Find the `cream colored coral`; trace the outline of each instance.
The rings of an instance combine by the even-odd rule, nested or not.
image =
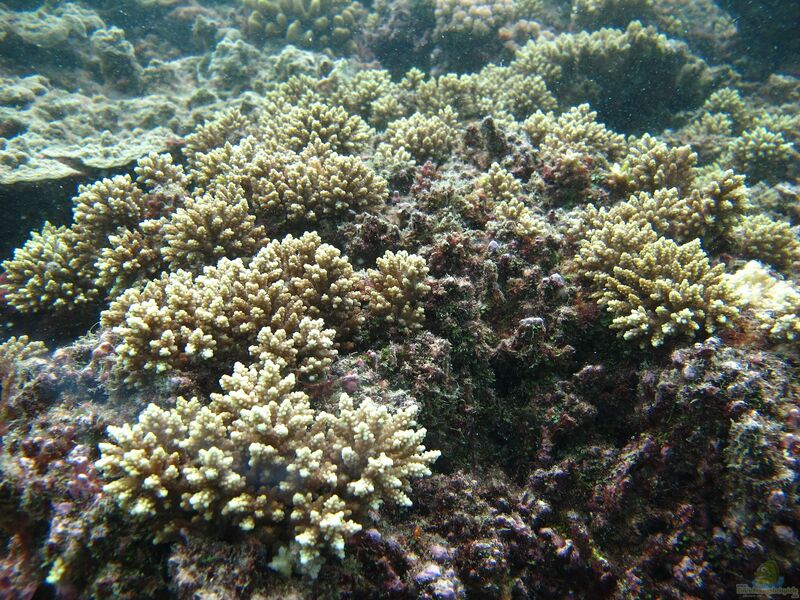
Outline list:
[[[352,38],[365,11],[361,3],[348,0],[297,0],[293,1],[281,0],[242,0],[242,4],[251,11],[247,21],[249,30],[253,32],[262,32],[267,38],[278,38],[295,45],[323,50],[327,48],[347,52],[355,51],[356,45]]]
[[[313,376],[323,372],[331,363],[336,354],[334,346],[335,331],[331,329],[325,329],[323,320],[303,317],[298,324],[295,331],[290,335],[283,329],[273,330],[269,327],[265,327],[258,332],[257,343],[249,348],[250,355],[260,360],[272,359],[285,373],[295,367],[300,374],[309,374]]]
[[[800,339],[800,288],[794,283],[775,277],[758,261],[750,261],[734,273],[726,276],[729,284],[739,297],[741,306],[751,311],[762,329],[774,341],[795,341]]]
[[[415,92],[412,96],[416,109],[426,115],[435,115],[441,111],[453,110],[462,118],[474,117],[478,115],[480,98],[479,83],[479,78],[473,75],[458,75],[449,73],[418,82]]]
[[[380,206],[386,199],[388,192],[386,181],[371,170],[360,158],[338,155],[326,145],[314,144],[300,155],[259,155],[250,167],[250,172],[259,175],[254,184],[252,200],[256,214],[264,217],[275,226],[314,223],[324,218],[342,216],[351,211],[358,212]]]
[[[399,85],[391,81],[391,77],[388,71],[382,70],[365,70],[358,72],[350,79],[341,83],[333,94],[332,101],[334,105],[340,105],[351,113],[359,115],[375,126],[384,126],[390,121],[404,116],[406,111],[400,98],[402,90]]]
[[[545,221],[535,213],[518,198],[510,198],[496,203],[493,208],[493,215],[494,221],[489,223],[489,228],[501,236],[503,230],[510,230],[515,236],[532,238],[543,234],[551,229]]]
[[[5,274],[5,296],[8,303],[20,312],[29,313],[44,311],[65,312],[93,303],[100,297],[100,291],[95,284],[92,249],[82,244],[82,239],[73,230],[63,227],[56,227],[46,222],[40,232],[32,232],[30,239],[22,247],[15,250],[13,258],[4,261],[2,266]]]
[[[607,222],[581,245],[576,260],[579,270],[591,283],[594,295],[612,316],[611,328],[617,330],[624,339],[638,341],[640,345],[660,346],[669,337],[692,337],[700,330],[710,334],[717,329],[730,326],[737,315],[736,296],[726,282],[722,265],[711,267],[698,239],[682,245],[663,237],[659,238],[649,225]]]
[[[164,243],[161,253],[171,270],[182,268],[197,270],[208,264],[212,264],[222,257],[234,258],[251,256],[268,241],[264,227],[256,224],[256,218],[249,210],[249,205],[240,188],[232,183],[226,186],[216,186],[213,191],[197,198],[191,198],[164,222],[162,232]]]
[[[135,281],[140,278],[146,278],[154,276],[162,265],[161,255],[157,247],[159,236],[153,235],[146,235],[141,229],[151,229],[154,225],[159,231],[164,223],[163,219],[151,223],[143,221],[139,229],[133,230],[125,228],[119,228],[115,233],[108,236],[109,246],[100,250],[96,263],[97,274],[96,283],[100,288],[108,290],[109,296],[114,297],[120,294]]]
[[[148,190],[160,189],[162,192],[184,190],[188,184],[188,178],[182,165],[175,165],[171,154],[158,154],[153,152],[138,160],[134,171],[136,175],[136,183],[140,188]]]
[[[515,200],[522,190],[520,182],[513,175],[503,168],[497,163],[492,163],[487,173],[478,177],[475,183],[475,187],[490,200],[496,202]]]
[[[189,162],[190,166],[195,167],[196,155],[206,153],[227,143],[237,143],[245,134],[249,121],[238,107],[233,107],[216,114],[213,118],[201,125],[186,138],[183,152]]]
[[[749,207],[748,193],[744,177],[729,170],[722,171],[713,170],[701,177],[695,184],[695,188],[692,192],[691,198],[697,212],[703,215],[706,227],[697,234],[709,242],[730,234],[731,230],[736,224]]]
[[[596,294],[604,288],[607,279],[613,271],[614,267],[619,264],[624,254],[633,255],[646,246],[655,242],[659,236],[649,224],[610,217],[605,209],[600,209],[598,220],[578,238],[578,251],[574,259],[580,275],[590,283]]]
[[[720,114],[728,116],[738,132],[752,124],[752,116],[738,90],[731,88],[722,88],[713,92],[704,103],[703,107],[706,112],[712,115]]]
[[[212,395],[211,403],[204,407],[197,399],[178,399],[175,409],[164,410],[150,404],[135,424],[108,428],[110,441],[99,444],[102,455],[96,466],[110,482],[103,489],[135,517],[160,517],[169,532],[184,514],[198,521],[224,522],[246,531],[266,527],[285,544],[276,560],[284,559],[300,571],[315,577],[326,552],[343,558],[345,541],[360,528],[366,509],[388,501],[408,506],[411,480],[430,474],[429,466],[440,454],[421,445],[426,431],[415,426],[416,405],[394,411],[368,398],[356,405],[347,394],[340,395],[337,413],[314,412],[305,393],[294,391],[294,376],[281,376],[282,369],[267,357],[249,368],[239,363],[220,383],[224,393]],[[259,473],[260,477],[248,477],[247,473]]]
[[[694,169],[698,159],[697,154],[693,152],[690,146],[670,147],[646,133],[642,138],[631,144],[627,154],[619,167],[615,169],[616,179],[624,179],[628,191],[640,191],[651,192],[664,188],[675,188],[683,195],[691,188],[695,176]]]
[[[609,208],[599,208],[589,205],[581,212],[577,223],[572,229],[571,234],[574,239],[590,237],[593,230],[600,230],[607,222],[613,225],[628,224],[638,227],[650,226],[658,233],[682,243],[699,237],[710,245],[717,242],[720,237],[731,235],[733,227],[748,207],[747,194],[743,178],[730,171],[709,174],[705,180],[694,181],[694,187],[685,193],[676,188],[657,189],[652,192],[641,192],[631,195],[627,201],[619,203]]]
[[[721,113],[710,114],[705,112],[700,115],[699,119],[691,123],[686,129],[687,135],[692,139],[702,138],[710,136],[731,136],[733,132],[733,122],[727,114]],[[704,148],[703,156],[711,155],[716,157],[720,151],[716,148]]]
[[[396,148],[390,144],[386,143],[381,143],[372,157],[370,163],[377,172],[383,177],[387,179],[407,177],[413,172],[416,166],[416,162],[410,152],[404,147]]]
[[[792,227],[787,221],[776,221],[763,214],[743,217],[737,226],[733,228],[730,239],[740,255],[770,264],[779,269],[789,272],[800,270],[800,234],[797,227]]]
[[[591,110],[588,104],[581,104],[557,117],[551,113],[536,112],[524,122],[523,126],[533,145],[539,148],[543,158],[547,161],[557,161],[562,156],[570,152],[587,156],[601,163],[617,160],[627,149],[624,137],[611,131],[596,121],[597,113]]]
[[[27,335],[18,336],[12,336],[0,344],[0,390],[2,390],[3,398],[7,398],[18,382],[20,378],[28,369],[31,362],[42,358],[50,352],[43,342],[31,340]]]
[[[23,312],[46,311],[62,312],[95,303],[107,292],[106,286],[112,287],[111,294],[118,294],[120,285],[131,283],[138,277],[146,277],[158,270],[160,260],[153,255],[160,244],[160,234],[146,228],[152,217],[170,213],[183,202],[187,182],[182,169],[172,164],[168,157],[153,154],[139,160],[136,169],[138,177],[136,182],[128,175],[100,180],[90,185],[80,186],[78,195],[73,198],[73,224],[69,227],[56,228],[48,224],[17,252],[16,259],[5,262],[9,302]],[[144,253],[137,259],[132,255],[139,249]],[[137,182],[151,191],[146,195]],[[137,264],[143,268],[141,273],[134,273]],[[131,242],[131,247],[113,247]]]
[[[698,195],[682,196],[677,188],[657,189],[653,193],[641,192],[632,195],[627,201],[619,203],[609,208],[596,209],[593,205],[588,206],[583,214],[586,225],[596,229],[602,227],[605,222],[621,223],[625,222],[644,226],[649,225],[658,233],[679,242],[687,241],[703,235],[708,225],[702,206],[697,202],[702,198]]]
[[[331,150],[339,154],[357,154],[369,144],[374,136],[374,133],[361,117],[350,114],[341,107],[333,107],[317,101],[306,105],[295,106],[286,114],[281,116],[282,121],[279,130],[281,143],[294,152],[300,152],[316,139],[329,146]]]
[[[725,161],[738,171],[747,174],[749,178],[756,181],[761,180],[772,182],[780,181],[785,176],[790,165],[798,160],[798,155],[792,144],[787,142],[782,133],[773,131],[763,126],[759,126],[743,132],[741,136],[735,139],[729,149],[729,155]]]
[[[264,146],[272,150],[276,150],[277,144],[273,139],[272,143],[262,144],[260,139],[253,136],[246,136],[236,145],[226,143],[220,147],[211,149],[207,152],[194,155],[191,173],[192,181],[194,185],[193,193],[196,197],[212,190],[215,185],[231,183],[237,175],[241,175],[257,154],[263,154],[265,150]]]
[[[291,354],[291,345],[280,355],[287,370],[313,374],[326,365],[335,354],[328,330],[311,330],[322,325],[321,321],[305,322],[304,318],[323,319],[344,337],[362,322],[357,288],[358,280],[349,262],[333,247],[322,243],[317,233],[307,233],[299,238],[288,236],[281,241],[272,241],[249,261],[225,259],[195,275],[180,269],[149,282],[142,288],[131,288],[114,301],[101,316],[101,322],[118,340],[116,374],[130,383],[140,383],[145,376],[201,364],[224,369],[237,360],[246,358],[248,348],[257,342],[280,346],[289,340],[305,342],[305,354]],[[292,364],[285,358],[295,357],[298,362]],[[274,339],[259,339],[266,335],[278,337]],[[260,333],[265,328],[270,328],[269,333]],[[318,340],[313,347],[308,340]]]
[[[490,114],[504,112],[508,112],[521,121],[536,111],[551,111],[557,109],[557,101],[549,90],[543,78],[537,75],[525,75],[517,73],[507,67],[501,67],[490,65],[482,69],[476,78],[476,87],[474,91],[477,95],[473,100],[479,108],[481,114]]]
[[[495,33],[498,28],[512,21],[517,14],[513,0],[502,0],[491,2],[480,0],[436,0],[434,13],[436,21],[435,36],[444,36],[458,34],[464,36],[484,38]]]
[[[367,293],[367,307],[372,314],[385,320],[388,324],[396,326],[405,332],[419,328],[424,318],[424,309],[420,304],[431,288],[427,283],[428,268],[424,258],[402,251],[395,253],[388,251],[382,257],[377,259],[377,269],[368,269],[369,287]]]
[[[428,160],[441,163],[449,159],[458,139],[455,126],[456,122],[456,116],[452,109],[447,108],[433,116],[427,116],[417,113],[408,118],[394,121],[389,124],[384,135],[386,142],[396,149],[405,148],[421,164]]]
[[[97,240],[101,243],[106,241],[106,236],[121,226],[134,227],[146,217],[146,209],[143,202],[143,193],[128,174],[98,181],[90,185],[80,187],[78,196],[73,199],[74,230],[82,237],[88,240]]]

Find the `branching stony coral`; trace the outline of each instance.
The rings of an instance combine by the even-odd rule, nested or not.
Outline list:
[[[551,111],[557,109],[557,102],[554,96],[549,91],[543,78],[537,75],[525,75],[517,73],[507,67],[499,67],[490,64],[476,76],[476,101],[480,113],[486,115],[502,112],[508,112],[518,119],[524,119],[536,111]]]
[[[379,206],[384,202],[388,194],[387,182],[377,175],[359,158],[338,155],[330,150],[328,146],[316,143],[299,155],[287,154],[259,154],[243,173],[251,182],[253,210],[273,226],[282,227],[284,223],[290,226],[314,223],[325,217],[346,215],[350,211],[358,212]]]
[[[484,174],[477,178],[475,184],[476,190],[490,200],[494,202],[508,201],[516,198],[522,192],[522,187],[519,181],[509,172],[497,163],[492,163],[487,173]]]
[[[367,292],[367,307],[369,312],[391,326],[397,326],[402,332],[420,328],[424,317],[424,309],[420,303],[431,289],[427,282],[428,268],[424,258],[401,251],[394,253],[388,250],[383,257],[377,259],[377,269],[369,269],[368,274],[369,286]]]
[[[581,212],[579,225],[572,233],[576,240],[591,234],[592,230],[601,230],[605,224],[616,225],[625,223],[643,227],[650,226],[657,233],[678,241],[687,241],[698,236],[695,234],[705,226],[703,215],[695,211],[694,205],[675,188],[657,190],[653,193],[641,192],[632,195],[627,201],[619,203],[609,208],[598,208],[590,204]]]
[[[74,201],[74,222],[70,228],[56,228],[48,225],[19,250],[15,258],[5,262],[7,298],[11,305],[23,312],[54,311],[63,312],[100,301],[106,293],[115,297],[129,285],[157,274],[164,267],[198,269],[223,257],[250,256],[267,241],[265,228],[255,220],[262,218],[275,236],[316,223],[323,217],[339,217],[381,205],[387,194],[387,183],[358,158],[339,155],[318,140],[320,134],[351,151],[362,141],[364,121],[333,111],[344,120],[332,122],[318,130],[301,155],[279,145],[294,140],[291,127],[282,129],[285,138],[278,139],[273,130],[261,130],[251,123],[252,133],[234,146],[229,142],[203,153],[201,143],[195,144],[189,176],[166,155],[150,155],[142,158],[136,168],[136,180],[127,175],[103,180],[81,188]],[[224,141],[230,128],[238,132],[244,121],[229,114],[220,119],[221,124],[209,143]],[[303,113],[322,118],[322,113]]]
[[[172,211],[183,202],[185,179],[182,169],[172,165],[171,160],[157,154],[141,158],[137,167],[137,182],[127,175],[98,181],[91,185],[80,187],[78,195],[73,198],[73,225],[57,228],[47,224],[16,252],[14,258],[4,262],[8,302],[21,312],[64,312],[95,303],[103,297],[106,285],[115,286],[130,282],[135,277],[118,279],[123,270],[135,266],[123,249],[116,254],[111,244],[130,234],[150,254],[157,248],[158,240],[146,240],[154,232],[143,227],[150,219]],[[142,256],[146,276],[157,270],[157,261]]]
[[[502,0],[498,2],[487,2],[479,0],[436,0],[435,7],[436,28],[434,35],[463,35],[467,39],[457,38],[463,43],[475,43],[472,38],[485,38],[494,34],[503,25],[509,23],[516,15],[514,4],[513,0]]]
[[[548,111],[557,108],[556,99],[549,91],[543,78],[537,75],[524,75],[507,68],[489,64],[478,73],[461,75],[445,74],[420,83],[416,91],[408,102],[414,105],[419,112],[430,115],[449,109],[454,110],[462,120],[508,113],[521,120],[537,110]]]
[[[594,290],[602,290],[613,267],[619,264],[624,254],[634,254],[643,247],[656,241],[659,236],[650,224],[616,218],[610,215],[602,208],[599,219],[581,232],[578,252],[574,258],[580,276],[588,282]]]
[[[461,118],[477,117],[480,113],[479,100],[479,93],[480,79],[478,75],[459,75],[448,73],[427,80],[416,82],[413,94],[409,94],[409,98],[416,111],[428,115],[434,115],[442,111],[449,110],[453,111]],[[497,90],[493,90],[493,97]]]
[[[731,144],[728,157],[722,161],[729,164],[738,171],[746,174],[751,180],[775,183],[785,177],[793,161],[797,161],[797,153],[791,144],[787,142],[781,133],[772,131],[764,126],[760,126],[746,131]]]
[[[532,237],[542,233],[547,229],[546,223],[518,198],[523,190],[520,183],[513,175],[496,163],[492,163],[488,172],[476,179],[475,186],[475,193],[467,201],[473,201],[486,206],[480,207],[489,209],[494,220],[489,222],[489,228],[499,235],[504,231],[511,230],[514,235]]]
[[[5,297],[8,303],[20,312],[29,313],[47,310],[58,312],[68,311],[96,302],[101,295],[95,283],[94,258],[82,243],[81,237],[72,230],[65,227],[56,227],[46,222],[40,232],[33,232],[24,246],[15,250],[14,257],[3,262]]]
[[[395,149],[404,148],[413,155],[417,162],[421,164],[428,160],[439,162],[445,162],[450,156],[457,143],[456,120],[456,114],[450,109],[446,109],[433,116],[426,116],[416,113],[410,117],[394,121],[389,124],[384,135],[387,143]]]
[[[138,383],[148,374],[156,374],[200,364],[225,368],[237,360],[246,359],[249,345],[268,342],[259,338],[264,328],[270,328],[271,343],[291,343],[312,337],[311,328],[316,327],[324,337],[331,338],[334,330],[322,330],[322,318],[344,336],[361,323],[356,277],[350,264],[335,248],[322,243],[317,233],[307,233],[300,238],[288,236],[281,241],[273,241],[249,261],[223,259],[196,276],[182,269],[164,275],[141,288],[131,288],[114,301],[101,316],[101,322],[118,340],[115,371],[120,378],[131,383]],[[311,365],[327,365],[336,353],[331,342],[314,346],[319,355],[307,356],[296,367],[305,373]],[[314,323],[304,323],[304,319],[313,319]],[[252,351],[259,352],[257,344]]]
[[[162,194],[171,192],[183,194],[188,184],[187,176],[182,165],[174,164],[172,156],[168,154],[158,154],[153,152],[139,159],[134,170],[136,177],[136,183],[141,189],[149,191],[156,189]]]
[[[387,501],[409,506],[410,480],[430,474],[429,466],[440,453],[426,450],[422,444],[426,431],[415,426],[416,405],[394,411],[368,398],[357,404],[345,394],[340,395],[336,414],[312,410],[307,395],[294,389],[294,376],[282,376],[282,369],[267,357],[249,368],[239,363],[231,374],[220,381],[224,394],[213,394],[209,405],[203,407],[198,399],[179,399],[174,409],[165,410],[151,404],[140,416],[137,424],[108,428],[111,441],[99,444],[103,456],[96,465],[110,481],[103,490],[134,516],[160,519],[169,531],[184,514],[198,521],[213,521],[264,534],[281,547],[272,566],[285,571],[287,561],[302,572],[316,577],[325,553],[343,558],[345,541],[361,528],[366,511]]]
[[[733,88],[722,88],[713,92],[704,103],[703,108],[705,112],[713,115],[720,114],[727,116],[730,120],[731,124],[736,132],[740,132],[752,124],[753,117],[739,91]]]
[[[687,137],[698,150],[705,160],[715,160],[721,156],[723,149],[719,147],[719,141],[730,137],[733,132],[733,124],[730,118],[725,114],[710,114],[704,112],[684,129]]]
[[[552,233],[552,229],[545,220],[536,214],[518,198],[512,198],[495,203],[493,210],[493,221],[489,222],[488,226],[495,234],[502,237],[504,232],[510,231],[516,237],[522,237],[533,238],[548,232]]]
[[[145,218],[147,211],[144,201],[144,194],[128,174],[102,180],[88,186],[80,186],[78,195],[73,199],[74,207],[73,211],[74,221],[73,229],[88,243],[103,243],[106,236],[121,226],[133,227]]]
[[[797,285],[774,276],[758,261],[750,261],[734,273],[726,276],[728,283],[735,291],[743,308],[750,310],[764,332],[774,341],[795,341],[800,339],[800,290]]]
[[[377,171],[380,175],[388,180],[401,179],[410,179],[416,166],[416,162],[411,154],[403,147],[397,148],[385,143],[379,145],[375,153],[371,158],[370,163]]]
[[[159,250],[163,220],[140,223],[137,229],[118,228],[117,232],[108,236],[109,246],[101,250],[95,264],[97,275],[95,280],[98,287],[107,291],[110,297],[116,297],[137,280],[155,276],[164,264]],[[144,231],[151,232],[146,235]]]
[[[367,70],[357,72],[353,77],[339,85],[332,96],[332,104],[341,106],[350,113],[359,115],[374,126],[384,127],[389,121],[405,116],[406,110],[401,100],[402,88],[391,80],[390,72],[383,70]]]
[[[788,272],[800,270],[800,234],[797,227],[793,227],[786,221],[776,221],[762,214],[743,217],[732,231],[730,236],[733,245],[741,256],[761,261],[769,264],[780,270]]]
[[[43,342],[31,340],[27,335],[11,337],[0,344],[0,390],[2,394],[0,400],[5,400],[6,394],[10,393],[25,370],[25,364],[32,359],[43,358],[49,351]]]
[[[196,155],[206,153],[227,143],[235,143],[245,136],[250,120],[236,107],[218,113],[214,118],[199,126],[194,132],[186,137],[183,153],[193,168]]]
[[[196,270],[223,257],[231,258],[252,256],[258,249],[266,244],[268,240],[263,226],[255,225],[256,218],[249,210],[249,206],[240,188],[232,184],[225,186],[216,186],[213,191],[197,198],[191,198],[163,224],[162,232],[164,243],[161,253],[171,270],[182,268]]]
[[[592,230],[600,230],[606,223],[616,226],[625,223],[639,227],[650,226],[659,234],[682,243],[699,237],[709,246],[716,244],[722,239],[729,239],[735,226],[748,207],[744,178],[730,171],[709,173],[704,179],[693,181],[694,187],[685,193],[676,188],[663,188],[650,192],[640,192],[632,195],[625,201],[608,208],[598,208],[590,204],[583,210],[571,232],[573,239],[581,239],[592,235]]]
[[[660,346],[667,337],[679,335],[690,336],[701,330],[711,334],[716,328],[730,326],[732,319],[737,316],[733,294],[722,277],[725,268],[721,265],[711,268],[698,240],[679,246],[671,240],[662,238],[646,246],[636,255],[624,255],[607,280],[599,300],[613,316],[611,328],[618,330],[625,339],[641,339],[655,346]]]
[[[591,282],[593,293],[612,316],[611,328],[617,330],[625,340],[638,340],[641,345],[660,346],[667,338],[677,336],[691,337],[701,330],[711,333],[716,329],[729,326],[737,315],[736,296],[724,279],[724,265],[711,267],[698,239],[682,245],[657,235],[649,225],[607,222],[580,246],[576,260],[580,273]]]
[[[627,148],[624,137],[611,131],[596,121],[597,113],[591,110],[588,104],[583,104],[573,108],[557,117],[552,113],[536,112],[524,122],[523,127],[533,145],[537,147],[546,161],[556,160],[563,155],[570,152],[586,156],[601,164],[612,162],[622,156]]]
[[[282,147],[273,141],[262,145],[258,136],[248,136],[235,146],[229,144],[197,158],[198,169],[193,172],[197,183],[196,195],[209,193],[242,196],[247,199],[251,214],[260,219],[271,235],[277,235],[311,226],[324,217],[339,218],[350,214],[379,207],[385,200],[388,193],[386,181],[369,168],[363,160],[357,157],[340,155],[316,138],[299,154]]]
[[[795,113],[790,104],[782,107],[774,111],[757,111],[754,116],[753,121],[753,127],[763,127],[783,136],[787,144],[791,144],[794,150],[797,151],[797,145],[800,141],[800,114]],[[797,159],[796,153],[793,159]]]
[[[729,170],[721,171],[715,170],[706,174],[695,183],[695,188],[691,194],[692,201],[696,207],[696,211],[703,215],[705,226],[703,230],[697,232],[696,235],[703,238],[708,247],[720,239],[728,236],[741,217],[749,207],[748,193],[744,177]]]
[[[350,114],[341,107],[332,107],[319,102],[312,102],[308,106],[302,105],[293,107],[284,115],[279,132],[280,142],[293,152],[300,152],[312,142],[316,140],[329,145],[332,151],[341,154],[358,154],[372,139],[374,133],[360,117]]]
[[[236,175],[245,171],[258,154],[269,153],[276,153],[280,151],[273,135],[265,140],[263,138],[250,135],[245,137],[236,144],[227,143],[217,148],[195,155],[193,168],[191,172],[194,196],[201,195],[211,190],[216,185],[224,185],[235,180]]]
[[[624,187],[624,191],[640,191],[651,192],[663,188],[677,188],[681,194],[685,194],[691,187],[695,176],[694,169],[698,159],[697,154],[693,152],[690,146],[669,147],[647,133],[641,138],[631,145],[621,165],[613,167],[611,176],[617,187]]]
[[[513,40],[516,31],[525,32],[530,29],[536,32],[538,28],[517,18],[517,4],[512,0],[435,0],[434,5],[435,26],[431,34],[437,45],[437,59],[446,64],[451,64],[458,70],[486,63],[485,54],[500,52],[505,42]]]
[[[244,7],[252,10],[248,19],[248,26],[251,32],[258,34],[262,33],[268,38],[281,38],[292,44],[305,47],[321,49],[329,48],[341,52],[351,52],[355,50],[353,39],[357,24],[361,19],[365,11],[361,3],[348,0],[243,0]]]

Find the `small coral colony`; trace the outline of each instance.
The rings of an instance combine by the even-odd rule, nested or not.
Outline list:
[[[33,181],[72,181],[71,219],[35,219],[36,227],[2,262],[2,447],[0,596],[10,598],[729,598],[738,585],[800,585],[798,477],[800,454],[800,236],[800,111],[799,46],[782,23],[800,16],[790,2],[766,33],[751,24],[761,3],[628,0],[502,0],[250,0],[186,5],[141,0],[129,3],[140,24],[126,30],[100,2],[0,9],[0,51],[7,53],[0,125],[3,189],[34,201]],[[2,39],[33,45],[45,29],[51,46],[89,41],[71,57],[95,96],[83,106],[56,71],[14,76],[14,55]],[[166,37],[152,21],[190,23],[195,46]],[[110,115],[123,132],[93,131],[93,111]],[[181,80],[184,91],[162,101],[167,73]],[[150,110],[134,130],[120,115]],[[57,113],[76,126],[53,131]],[[754,42],[772,35],[766,50]]]

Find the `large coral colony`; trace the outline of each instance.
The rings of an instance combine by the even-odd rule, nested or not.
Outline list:
[[[246,64],[278,55],[268,78],[249,65],[259,83],[228,94],[225,109],[199,112],[195,130],[77,189],[69,223],[45,222],[1,264],[5,341],[0,347],[2,441],[1,597],[184,598],[373,597],[377,598],[730,597],[737,583],[800,583],[800,417],[797,350],[800,342],[800,154],[800,80],[784,74],[775,55],[737,55],[736,4],[583,0],[567,3],[454,0],[364,3],[345,0],[244,0],[227,13],[212,5],[174,14],[172,3],[139,1],[137,11],[146,17],[177,14]],[[141,67],[146,52],[91,11],[92,2],[31,13],[3,11],[4,36],[33,36],[32,20],[72,24],[64,39],[93,28],[94,76],[121,93],[147,95],[157,64]],[[20,152],[24,145],[3,125],[2,152]]]

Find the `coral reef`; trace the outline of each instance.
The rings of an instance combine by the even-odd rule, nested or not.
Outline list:
[[[0,199],[9,215],[0,225],[0,384],[0,546],[0,598],[373,598],[451,600],[477,598],[728,598],[749,581],[800,585],[799,453],[800,85],[791,43],[774,23],[780,57],[762,48],[741,52],[754,29],[737,17],[754,14],[731,1],[574,0],[570,2],[454,0],[220,0],[127,2],[123,11],[103,0],[33,4],[25,0],[0,6]]]

